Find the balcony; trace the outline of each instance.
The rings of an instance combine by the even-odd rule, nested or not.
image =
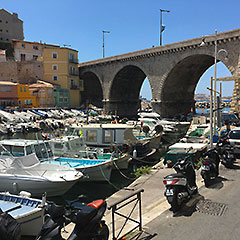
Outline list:
[[[79,64],[78,63],[78,59],[69,59],[69,63]]]
[[[79,90],[79,87],[76,85],[71,85],[70,88],[72,90]]]
[[[69,71],[69,75],[78,76],[78,72],[74,71]]]

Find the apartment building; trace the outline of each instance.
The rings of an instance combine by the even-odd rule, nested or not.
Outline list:
[[[17,94],[18,106],[21,108],[26,108],[37,107],[38,105],[36,101],[36,96],[32,95],[29,90],[29,86],[31,86],[32,85],[24,84],[17,84]]]
[[[18,18],[18,14],[16,13],[14,13],[12,14],[7,11],[3,9],[0,9],[0,41],[12,42],[10,41],[13,39],[17,39],[22,40],[24,39],[23,28],[23,22],[22,20]]]
[[[81,91],[83,91],[83,82],[79,79],[78,66],[78,51],[69,48],[63,47],[56,48],[54,47],[47,47],[43,49],[43,62],[44,76],[44,80],[55,85],[60,86],[61,89],[65,89],[66,90],[61,92],[65,94],[65,97],[61,97],[61,94],[55,95],[55,102],[58,102],[58,106],[62,106],[69,101],[69,107],[79,107],[81,100]],[[66,91],[68,89],[70,98],[68,101]],[[57,91],[58,88],[54,89]]]
[[[18,105],[17,90],[17,83],[15,83],[7,81],[0,81],[0,107],[4,108],[8,106],[16,106]]]
[[[29,92],[31,96],[35,96],[36,98],[36,107],[53,107],[54,105],[54,88],[52,84],[44,82],[45,81],[38,81],[38,83],[33,84],[29,85]]]

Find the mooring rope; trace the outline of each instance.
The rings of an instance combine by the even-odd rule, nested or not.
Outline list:
[[[103,171],[101,166],[99,166],[100,169],[103,176],[107,182],[117,190],[120,191],[118,190],[122,190],[121,189],[117,187],[117,186],[110,182],[110,181],[105,175]]]
[[[135,178],[131,178],[127,176],[121,171],[113,159],[113,164],[115,167],[123,177],[129,180],[136,180],[136,176]]]

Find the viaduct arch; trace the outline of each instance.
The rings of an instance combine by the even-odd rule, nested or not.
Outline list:
[[[240,29],[229,31],[212,35],[197,38],[180,42],[129,53],[116,56],[79,64],[79,70],[80,78],[84,80],[84,99],[98,106],[103,106],[105,113],[114,112],[121,116],[130,117],[135,116],[139,107],[139,96],[141,87],[144,80],[147,77],[150,83],[152,91],[152,99],[151,103],[154,110],[165,117],[170,117],[182,113],[189,112],[194,105],[194,92],[197,84],[200,78],[205,71],[214,64],[215,50],[215,42],[217,39],[217,50],[224,49],[224,51],[218,51],[217,60],[222,61],[234,77],[240,75]],[[199,46],[204,37],[205,42],[205,46]]]

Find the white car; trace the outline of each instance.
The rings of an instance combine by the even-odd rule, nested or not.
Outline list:
[[[233,128],[228,134],[228,138],[229,136],[228,140],[231,146],[234,146],[234,153],[238,155],[240,155],[240,127],[237,127]]]

